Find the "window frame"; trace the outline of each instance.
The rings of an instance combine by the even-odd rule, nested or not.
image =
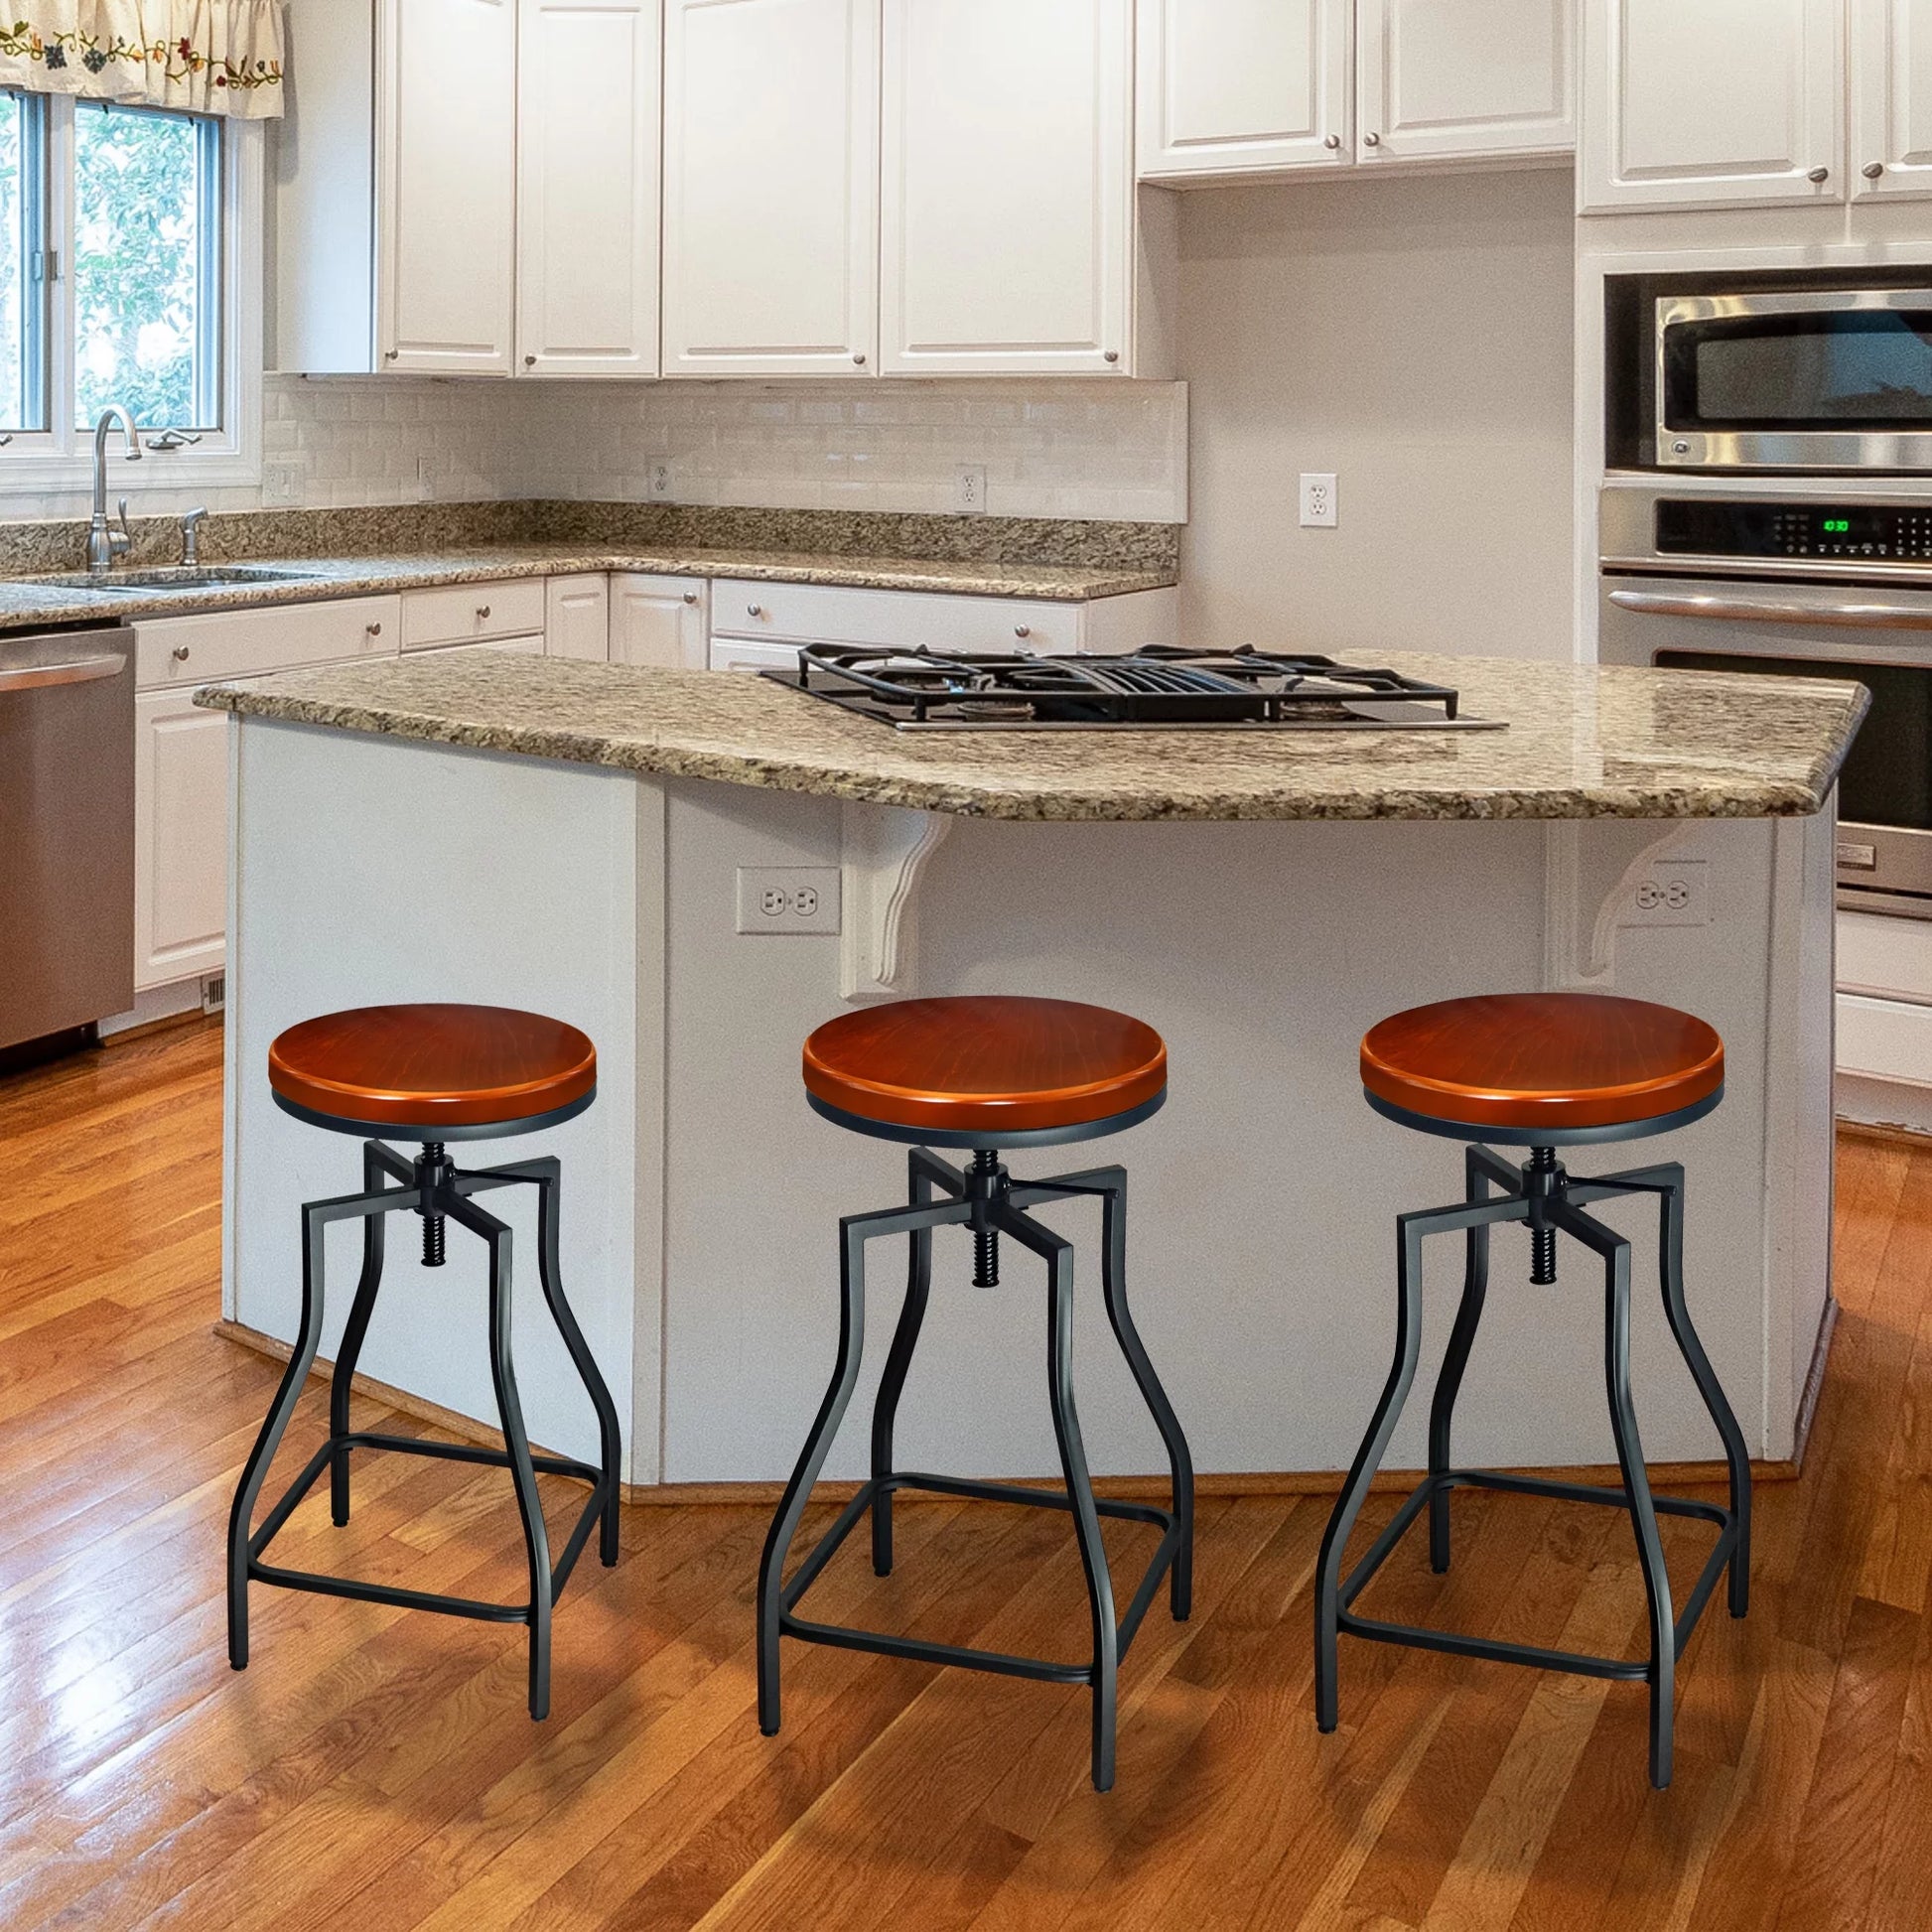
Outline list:
[[[261,123],[220,117],[218,148],[219,222],[208,224],[202,246],[220,251],[215,277],[221,314],[204,348],[220,405],[222,428],[176,448],[155,448],[152,440],[170,425],[140,423],[146,461],[112,472],[112,492],[137,498],[157,492],[255,484],[260,482],[263,302],[264,147]],[[16,433],[13,443],[0,446],[0,494],[84,488],[90,486],[93,425],[76,420],[74,251],[75,99],[60,95],[24,96],[44,103],[43,246],[56,256],[56,276],[43,284],[46,306],[41,375],[46,387],[46,430]],[[133,106],[113,111],[174,112]]]

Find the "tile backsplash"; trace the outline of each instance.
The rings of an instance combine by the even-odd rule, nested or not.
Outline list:
[[[961,465],[986,470],[986,509],[995,516],[1182,523],[1186,518],[1187,399],[1182,383],[1024,381],[629,384],[378,377],[314,379],[270,374],[264,380],[262,486],[142,491],[135,513],[167,514],[201,501],[217,511],[519,498],[646,499],[653,464],[669,465],[669,502],[714,506],[949,513]],[[85,514],[86,491],[0,492],[0,519]]]

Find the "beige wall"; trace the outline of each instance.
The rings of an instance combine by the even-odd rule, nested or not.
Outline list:
[[[1183,627],[1189,643],[1243,641],[1356,653],[1403,647],[1561,658],[1573,649],[1573,183],[1567,170],[1226,189],[1183,196],[1179,371],[1190,384],[1190,517],[1182,552]],[[1298,474],[1307,471],[1339,473],[1340,528],[1315,532],[1298,527]]]

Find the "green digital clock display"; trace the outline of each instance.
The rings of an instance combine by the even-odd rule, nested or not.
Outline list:
[[[1822,520],[1821,528],[1825,534],[1848,534],[1852,528],[1850,518],[1827,518]]]

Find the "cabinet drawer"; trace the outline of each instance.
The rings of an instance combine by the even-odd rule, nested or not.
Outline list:
[[[546,587],[544,579],[532,578],[450,586],[405,593],[402,599],[402,646],[404,650],[543,631],[546,621]]]
[[[1083,605],[912,592],[867,590],[723,579],[712,585],[713,635],[959,650],[1018,650],[1065,653],[1083,648]]]
[[[276,606],[139,622],[134,625],[139,689],[164,689],[395,650],[400,624],[399,599],[388,596],[313,604]]]

